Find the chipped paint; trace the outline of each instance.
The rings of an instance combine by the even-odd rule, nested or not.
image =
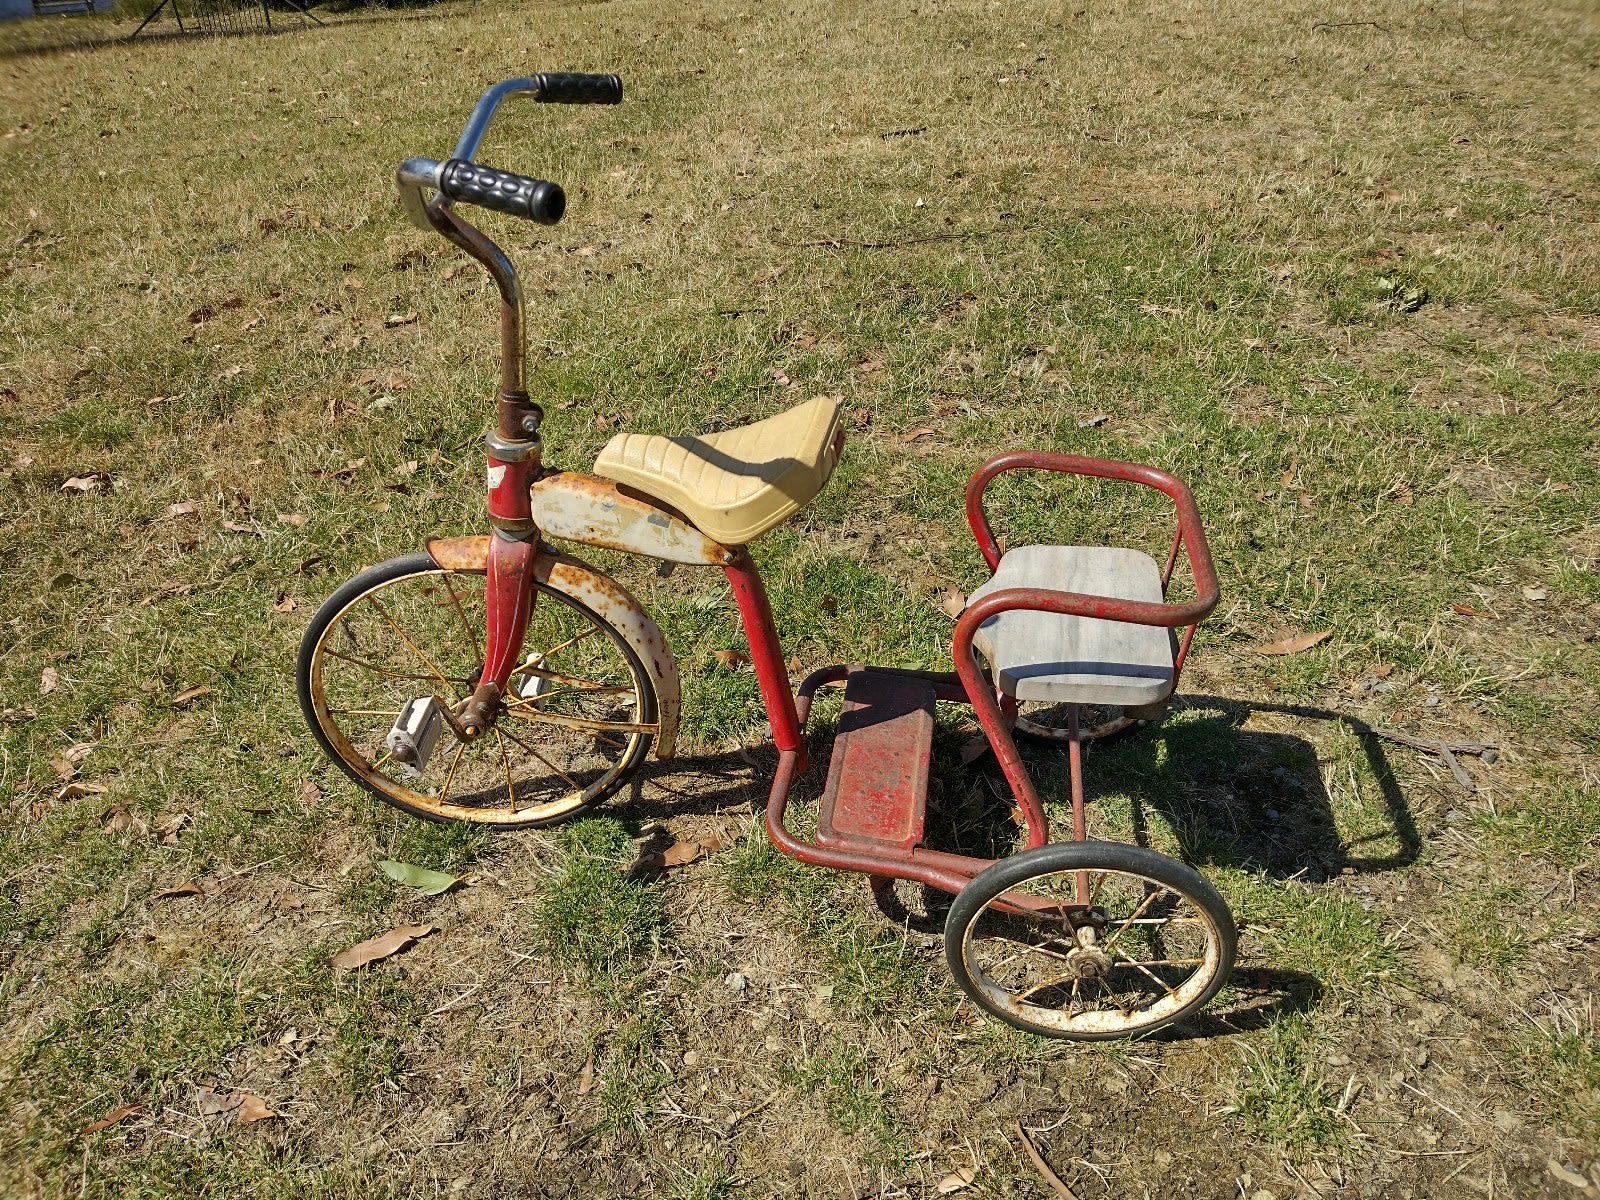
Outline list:
[[[733,552],[710,539],[688,523],[639,498],[623,493],[614,482],[564,471],[537,481],[530,490],[532,513],[543,534],[568,540],[693,565],[724,565],[732,560]]]

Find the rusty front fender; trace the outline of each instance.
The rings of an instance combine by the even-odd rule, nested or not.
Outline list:
[[[650,676],[657,696],[659,729],[654,746],[656,756],[661,759],[673,757],[681,710],[681,686],[675,658],[662,631],[627,588],[594,567],[574,557],[541,547],[533,565],[534,578],[590,608],[615,629],[640,658]],[[429,539],[425,548],[435,563],[442,569],[467,572],[486,572],[490,538],[486,535]]]

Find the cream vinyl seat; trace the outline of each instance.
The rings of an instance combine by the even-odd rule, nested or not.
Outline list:
[[[660,436],[621,432],[609,441],[595,461],[595,473],[669,504],[709,537],[725,545],[743,545],[789,518],[817,496],[835,468],[842,443],[838,402],[823,395],[754,424],[700,436]]]

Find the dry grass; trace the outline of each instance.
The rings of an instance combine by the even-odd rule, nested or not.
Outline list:
[[[28,21],[0,31],[0,351],[1,555],[0,1193],[26,1195],[922,1195],[957,1167],[976,1167],[973,1196],[1045,1194],[1005,1127],[1019,1118],[1081,1196],[1564,1195],[1548,1163],[1597,1172],[1594,992],[1600,712],[1600,279],[1593,71],[1600,35],[1589,4],[1060,5],[939,0],[750,7],[616,3],[445,6],[254,39],[116,41],[106,22]],[[504,75],[558,67],[620,71],[629,96],[617,110],[507,109],[484,158],[566,183],[573,202],[557,231],[495,225],[525,270],[551,459],[583,466],[609,434],[594,418],[672,432],[740,422],[825,391],[859,413],[844,466],[813,510],[757,547],[792,651],[803,659],[936,663],[949,649],[938,593],[980,578],[956,502],[966,472],[1012,443],[1145,459],[1189,477],[1203,503],[1226,594],[1175,716],[1157,736],[1096,759],[1099,822],[1190,857],[1220,884],[1248,927],[1241,970],[1197,1037],[1107,1048],[1044,1046],[966,1018],[930,937],[886,922],[854,881],[800,869],[750,835],[765,776],[730,750],[760,738],[753,679],[713,667],[738,630],[720,584],[615,564],[663,621],[687,670],[691,757],[615,812],[628,827],[739,833],[739,845],[683,871],[600,889],[634,953],[596,973],[549,957],[538,931],[573,927],[572,847],[616,842],[618,829],[488,840],[381,812],[318,761],[292,701],[288,663],[308,612],[354,569],[475,524],[494,330],[486,281],[400,220],[388,174],[406,154],[443,154],[480,89]],[[1005,496],[1012,537],[1147,536],[1147,514],[1019,485]],[[1470,795],[1429,760],[1356,735],[1340,714],[1500,744]],[[441,927],[395,966],[334,979],[327,953],[406,919]],[[992,782],[957,769],[953,729],[935,780],[939,820],[970,833]],[[474,886],[429,902],[400,893],[370,866],[385,856],[473,875]],[[240,1129],[198,1110],[197,1084],[259,1093],[281,1116]],[[1336,631],[1309,654],[1269,661],[1249,649],[1281,628]],[[67,771],[105,792],[64,793],[55,756],[94,743]],[[204,882],[205,899],[154,899],[180,880]],[[144,1110],[87,1137],[84,1126],[130,1103]]]

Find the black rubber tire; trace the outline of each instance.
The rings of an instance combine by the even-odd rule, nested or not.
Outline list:
[[[402,796],[388,792],[365,777],[339,751],[319,721],[313,698],[312,671],[314,656],[328,626],[366,592],[410,575],[437,573],[440,568],[425,551],[381,562],[349,579],[322,603],[303,635],[296,665],[297,691],[303,717],[324,753],[351,779],[374,796],[412,816],[437,823],[470,822],[470,818],[443,815],[407,802]],[[615,777],[581,804],[554,817],[505,822],[481,822],[485,827],[500,830],[538,828],[561,823],[596,807],[626,787],[647,757],[654,737],[646,733],[632,746]],[[535,589],[578,611],[609,634],[615,647],[623,653],[638,691],[641,722],[652,723],[658,718],[658,701],[651,678],[639,656],[615,628],[587,606],[572,597],[536,582]]]
[[[1023,1031],[1043,1036],[1073,1040],[1111,1040],[1150,1033],[1187,1017],[1202,1008],[1227,981],[1237,954],[1237,931],[1229,908],[1215,888],[1193,868],[1149,849],[1118,842],[1086,841],[1049,844],[1002,859],[980,873],[958,893],[948,913],[944,936],[947,961],[953,977],[968,997],[996,1018]],[[1106,1032],[1067,1032],[1029,1021],[996,1003],[975,976],[965,953],[971,928],[992,901],[1029,880],[1046,875],[1077,871],[1118,871],[1152,880],[1183,896],[1209,919],[1219,945],[1216,965],[1202,990],[1179,1009],[1135,1028]]]

